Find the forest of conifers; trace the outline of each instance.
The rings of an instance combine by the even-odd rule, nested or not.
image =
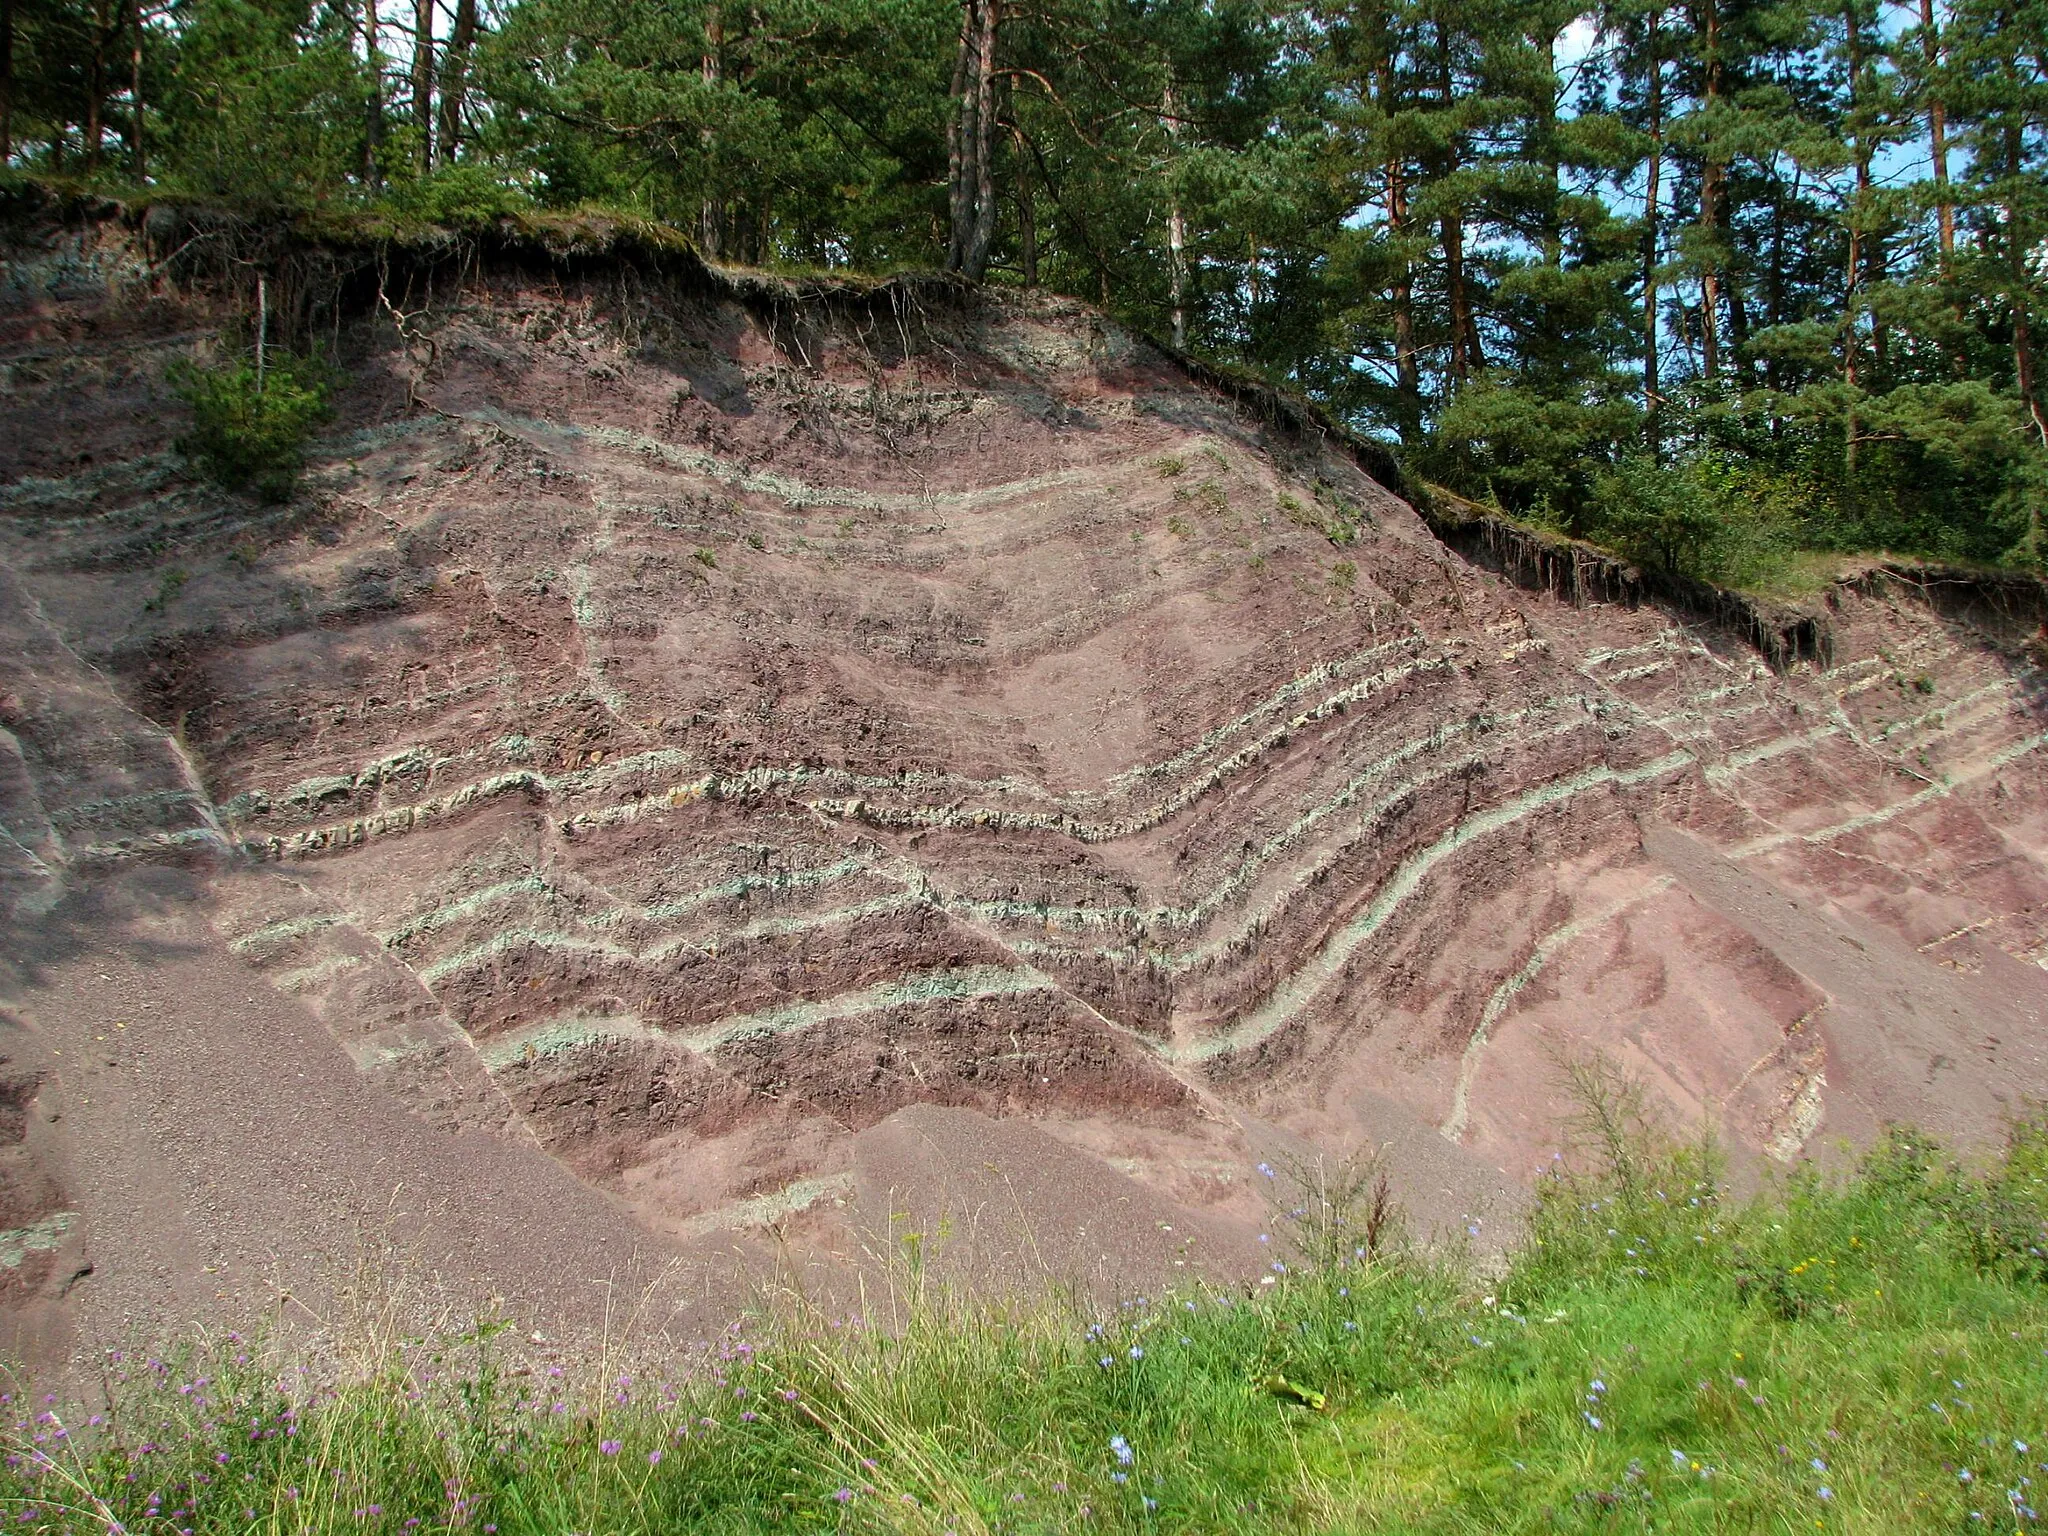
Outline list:
[[[680,226],[715,260],[782,268],[935,268],[1086,297],[1199,355],[1304,391],[1362,431],[1394,442],[1412,476],[1662,566],[1741,585],[1794,581],[1812,552],[1883,549],[2040,568],[2048,449],[2040,354],[2048,324],[2048,0],[1552,0],[24,0],[0,1],[0,148],[9,178],[122,196],[450,225],[548,209],[626,212]]]

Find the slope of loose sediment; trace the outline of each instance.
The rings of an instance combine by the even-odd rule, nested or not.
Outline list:
[[[428,349],[347,320],[341,414],[291,505],[264,509],[207,488],[172,454],[160,363],[187,346],[203,296],[123,308],[120,283],[57,289],[19,258],[1,420],[18,447],[1,500],[1,873],[28,953],[83,890],[171,862],[213,946],[338,1042],[332,1060],[449,1136],[493,1138],[609,1194],[657,1245],[771,1228],[824,1253],[871,1247],[915,1183],[935,1210],[969,1185],[911,1175],[917,1136],[957,1163],[976,1120],[904,1120],[919,1104],[1030,1123],[1043,1155],[1095,1159],[1160,1230],[1182,1211],[1219,1266],[1255,1262],[1261,1158],[1389,1144],[1428,1220],[1481,1222],[1559,1141],[1556,1052],[1589,1042],[1621,1057],[1683,1116],[1713,1115],[1737,1147],[1786,1159],[1898,1116],[1981,1138],[2017,1096],[2047,1087],[2040,982],[2048,903],[2043,691],[2021,621],[1928,602],[1880,576],[1830,594],[1831,653],[1774,673],[1742,640],[1652,607],[1566,606],[1453,555],[1335,441],[1253,412],[1078,304],[905,285],[819,297],[642,269],[502,260],[444,280]],[[1104,1195],[1080,1179],[1024,1179],[988,1254],[1057,1227],[1062,1266],[1110,1275],[1083,1232]],[[1007,1130],[990,1167],[1035,1160]],[[55,1016],[25,970],[19,1012]]]

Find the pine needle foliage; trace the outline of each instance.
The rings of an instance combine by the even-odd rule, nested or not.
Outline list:
[[[327,383],[316,363],[284,356],[271,359],[260,374],[254,363],[236,360],[209,367],[181,363],[171,370],[173,390],[192,408],[192,427],[178,442],[178,449],[223,487],[274,502],[288,499],[296,485],[310,436],[330,415]]]

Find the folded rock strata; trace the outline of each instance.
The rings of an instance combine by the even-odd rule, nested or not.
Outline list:
[[[340,412],[291,504],[265,508],[210,487],[183,464],[161,366],[207,332],[218,293],[50,276],[63,239],[93,246],[103,271],[159,272],[117,223],[19,245],[4,320],[0,528],[0,890],[29,949],[78,891],[173,868],[211,946],[333,1034],[335,1061],[430,1124],[555,1160],[665,1243],[813,1218],[817,1244],[849,1243],[868,1147],[972,1143],[956,1110],[1017,1121],[1110,1171],[1229,1246],[1261,1218],[1258,1158],[1392,1146],[1420,1210],[1446,1223],[1523,1185],[1561,1146],[1561,1055],[1595,1047],[1640,1076],[1677,1122],[1711,1118],[1742,1154],[1788,1161],[1903,1118],[1970,1143],[2047,1084],[2041,967],[2048,944],[2048,806],[2038,590],[1924,590],[1902,566],[1834,586],[1813,604],[1828,645],[1769,665],[1742,630],[1657,601],[1582,601],[1446,546],[1341,437],[1262,409],[1075,302],[908,283],[814,295],[701,270],[501,254],[444,279],[426,356],[361,312],[340,314]],[[20,1015],[60,1014],[28,965],[12,981]]]

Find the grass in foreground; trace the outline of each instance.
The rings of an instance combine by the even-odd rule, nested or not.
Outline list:
[[[1274,1274],[1246,1292],[1138,1297],[1096,1318],[1058,1301],[1001,1310],[911,1288],[891,1328],[842,1326],[794,1305],[764,1316],[656,1382],[615,1377],[570,1394],[546,1371],[519,1376],[500,1363],[492,1330],[392,1347],[351,1377],[319,1388],[232,1345],[185,1360],[116,1361],[110,1405],[83,1424],[59,1421],[53,1404],[18,1405],[0,1517],[20,1531],[514,1533],[830,1531],[2009,1531],[2035,1528],[2036,1480],[2048,1480],[2048,1125],[2031,1122],[1993,1168],[1964,1171],[1916,1135],[1898,1132],[1845,1180],[1800,1176],[1740,1205],[1726,1198],[1706,1149],[1657,1151],[1613,1135],[1596,1173],[1561,1170],[1544,1182],[1528,1243],[1493,1280],[1390,1242],[1359,1181],[1306,1188],[1291,1219],[1276,1218]]]

